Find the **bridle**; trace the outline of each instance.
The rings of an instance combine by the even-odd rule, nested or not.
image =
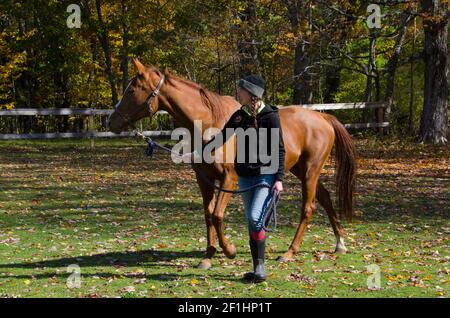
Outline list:
[[[146,99],[143,105],[149,112],[150,117],[152,117],[154,113],[152,106],[153,100],[157,97],[160,92],[161,88],[164,83],[165,79],[165,75],[161,73],[161,77],[156,87],[152,92]],[[116,107],[114,112],[116,112],[123,121],[125,126],[130,126],[134,129],[137,129],[136,128],[134,124],[131,120],[137,113],[141,112],[142,108],[140,108],[140,107],[130,114],[123,114],[119,111],[118,107]],[[130,81],[130,82],[125,90],[125,93],[130,85],[131,85],[132,81]]]

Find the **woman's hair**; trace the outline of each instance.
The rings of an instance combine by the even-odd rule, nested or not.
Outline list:
[[[250,111],[250,112],[252,116],[252,121],[251,126],[255,128],[257,128],[257,119],[256,119],[258,108],[258,103],[261,99],[253,95],[251,96]]]

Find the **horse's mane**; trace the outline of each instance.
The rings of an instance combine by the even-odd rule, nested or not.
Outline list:
[[[205,88],[201,85],[181,77],[174,74],[167,68],[163,71],[166,77],[166,80],[176,86],[180,82],[194,89],[199,91],[201,98],[203,104],[208,107],[211,112],[213,118],[216,122],[220,122],[224,115],[224,111],[221,99],[222,96],[209,90]]]

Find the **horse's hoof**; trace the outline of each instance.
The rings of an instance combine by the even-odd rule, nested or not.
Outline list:
[[[223,250],[224,253],[226,257],[230,259],[234,259],[235,258],[237,253],[234,245],[230,244],[228,247]]]
[[[286,252],[281,256],[277,258],[279,259],[277,259],[280,263],[284,263],[291,262],[294,260],[293,257],[296,253],[297,252],[290,251],[290,250]]]
[[[289,257],[281,256],[277,258],[277,261],[281,263],[285,263],[289,262],[293,260],[292,257]]]
[[[197,267],[197,269],[204,270],[208,270],[212,267],[211,260],[207,259],[209,260],[202,260]]]
[[[347,253],[347,249],[345,248],[336,248],[334,252],[336,254],[345,254]]]

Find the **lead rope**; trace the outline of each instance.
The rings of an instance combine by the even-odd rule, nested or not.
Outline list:
[[[264,214],[263,229],[268,232],[276,231],[277,223],[277,214],[276,210],[278,202],[280,198],[280,194],[275,194],[277,195],[272,195],[265,210]],[[271,189],[271,187],[268,183],[264,182],[251,186],[237,190],[230,190],[222,188],[209,180],[209,178],[200,170],[195,170],[202,178],[208,185],[212,186],[219,191],[234,194],[238,194],[252,190],[261,187],[265,187]],[[181,157],[180,154],[167,147],[161,145],[154,141],[149,137],[145,135],[138,131],[136,131],[135,136],[143,139],[147,144],[147,148],[145,152],[148,157],[152,158],[152,157],[156,150],[157,147],[167,152]],[[271,221],[273,222],[273,229],[268,228]],[[191,162],[192,167],[194,168],[194,164],[195,163]]]

